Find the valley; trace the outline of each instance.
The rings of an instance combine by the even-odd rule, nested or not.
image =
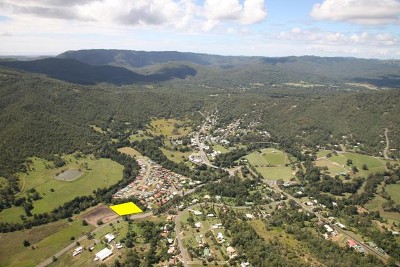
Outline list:
[[[149,80],[105,80],[90,76],[95,80],[83,82],[58,76],[74,60],[82,60],[80,55],[87,53],[85,69],[93,71],[112,62],[93,61],[93,50],[65,53],[54,60],[43,61],[55,67],[51,73],[32,70],[43,62],[17,63],[22,68],[12,69],[14,63],[0,64],[8,68],[0,68],[0,123],[4,126],[0,132],[0,194],[1,265],[8,266],[212,266],[396,266],[400,261],[400,199],[398,194],[400,181],[399,92],[396,86],[374,84],[373,90],[362,81],[354,82],[356,74],[369,78],[369,72],[360,63],[381,67],[382,62],[347,59],[342,60],[360,67],[357,71],[344,73],[340,60],[308,57],[296,57],[288,59],[255,58],[229,58],[199,54],[129,54],[125,51],[111,51],[126,60],[119,68],[148,75]],[[141,214],[118,216],[108,206],[132,201],[143,210]],[[169,78],[154,80],[149,78],[178,63],[197,70],[188,76],[177,67],[166,74]],[[308,66],[300,73],[299,66],[305,62]],[[138,55],[142,58],[142,65],[135,65]],[[334,66],[327,73],[326,60]],[[385,65],[380,71],[394,72]],[[103,78],[113,77],[114,69]],[[108,253],[103,260],[100,252]],[[271,79],[272,72],[280,74]],[[232,68],[221,67],[232,63]],[[241,68],[246,63],[249,69]]]

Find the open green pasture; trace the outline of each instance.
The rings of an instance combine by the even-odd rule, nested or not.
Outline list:
[[[68,201],[78,196],[83,196],[92,194],[93,190],[100,188],[107,187],[117,182],[122,179],[123,166],[109,159],[95,159],[91,157],[80,158],[78,159],[71,155],[63,157],[67,164],[63,167],[59,168],[48,168],[52,163],[39,158],[32,158],[31,171],[26,175],[21,175],[21,179],[24,179],[24,187],[22,191],[18,196],[22,197],[26,196],[28,191],[33,188],[38,192],[42,198],[33,202],[34,209],[32,210],[32,214],[38,214],[50,211]],[[3,210],[0,214],[0,221],[17,222],[21,221],[20,215],[26,215],[21,207],[11,207],[13,208]],[[75,181],[62,181],[55,179],[56,175],[68,169],[79,169],[85,173]]]
[[[76,221],[69,223],[64,220],[26,230],[8,233],[4,233],[0,234],[0,252],[1,266],[35,266],[45,259],[50,257],[72,242],[70,237],[75,237],[76,239],[93,229],[90,225],[83,227],[81,221]],[[23,246],[23,241],[27,239],[30,243],[30,246],[26,247]]]
[[[393,200],[398,204],[400,204],[400,184],[391,184],[386,186],[386,190],[389,194],[392,200]]]
[[[280,179],[285,180],[289,180],[295,176],[293,173],[294,171],[289,167],[256,167],[257,171],[261,173],[264,178],[268,180],[278,180]]]
[[[263,149],[255,151],[246,156],[246,158],[249,162],[251,164],[254,166],[262,166],[271,165],[273,166],[289,164],[290,162],[288,156],[282,151],[272,148],[266,148],[268,149]]]
[[[149,128],[150,132],[154,135],[175,136],[182,136],[186,135],[191,132],[191,128],[189,126],[185,126],[187,123],[187,121],[183,121],[174,119],[153,119],[150,123]]]
[[[382,159],[373,157],[373,156],[364,155],[355,153],[345,152],[346,153],[341,153],[336,156],[333,156],[327,159],[331,160],[329,161],[335,162],[348,170],[352,169],[351,168],[351,166],[347,166],[347,159],[351,159],[353,163],[358,169],[360,171],[360,175],[366,175],[370,173],[373,173],[386,170],[386,161]],[[368,170],[363,170],[362,168],[363,164],[367,164]]]

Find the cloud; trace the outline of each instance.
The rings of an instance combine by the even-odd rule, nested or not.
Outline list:
[[[206,0],[204,5],[204,9],[205,17],[208,18],[207,24],[218,24],[215,22],[226,21],[233,21],[238,22],[242,24],[253,24],[261,22],[266,18],[267,14],[266,8],[263,0],[244,0],[243,4],[240,4],[239,0]]]
[[[318,3],[314,5],[310,14],[315,20],[348,21],[359,24],[373,25],[395,23],[400,21],[400,0],[325,0],[321,3]]]
[[[16,0],[0,0],[0,10],[13,15],[28,14],[40,18],[45,18],[65,20],[86,21],[95,21],[103,23],[108,23],[131,26],[162,26],[175,28],[180,30],[197,28],[197,30],[209,31],[226,21],[241,24],[252,24],[260,22],[265,19],[267,14],[265,9],[264,0],[244,0],[242,4],[237,0],[206,0],[202,2],[195,0],[71,0],[67,1],[63,0],[26,0],[22,1]]]

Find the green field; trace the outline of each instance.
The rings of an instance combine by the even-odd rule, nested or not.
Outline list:
[[[263,149],[260,151],[256,151],[250,154],[245,157],[249,162],[251,165],[256,166],[279,166],[287,164],[291,163],[290,162],[286,154],[286,153],[283,152],[276,149],[270,148],[266,148],[268,149]]]
[[[28,175],[20,177],[24,180],[24,189],[18,196],[25,196],[29,189],[34,188],[38,191],[42,199],[33,202],[34,209],[32,210],[32,214],[38,214],[50,211],[68,201],[78,196],[90,195],[95,189],[109,186],[117,182],[122,179],[123,166],[109,159],[94,159],[90,157],[77,159],[70,155],[63,158],[68,164],[61,168],[45,168],[51,163],[45,160],[37,158],[33,158],[33,168]],[[21,207],[11,207],[13,208],[3,210],[0,214],[0,221],[13,222],[21,222],[20,215],[26,215]],[[69,169],[81,169],[84,173],[81,177],[73,181],[62,181],[55,179],[56,174]]]
[[[192,153],[193,152],[184,152],[168,150],[163,148],[161,148],[162,151],[164,155],[166,155],[168,159],[177,163],[183,162],[184,161],[188,161],[189,157]]]
[[[93,229],[93,226],[82,226],[81,221],[75,221],[71,223],[67,223],[65,220],[37,227],[27,230],[0,234],[0,252],[1,266],[35,266],[43,260],[50,257],[72,242],[70,237],[75,237],[76,239]],[[22,246],[25,239],[29,241],[31,245],[27,247]],[[35,248],[31,249],[33,245]]]
[[[98,242],[97,244],[94,244],[94,240],[88,240],[86,239],[79,243],[86,248],[94,246],[93,252],[88,251],[90,250],[85,250],[80,254],[74,257],[72,256],[74,248],[72,249],[58,259],[56,266],[96,266],[94,259],[96,253],[106,247],[106,245],[102,243]],[[109,233],[113,233],[117,238],[111,243],[115,248],[115,243],[118,243],[124,237],[125,237],[128,230],[128,223],[120,219],[119,223],[115,223],[111,226],[107,225],[98,231],[94,235],[95,240],[101,240],[105,235]],[[128,250],[125,247],[120,250],[113,248],[113,254],[108,262],[114,262],[116,258],[124,253]]]
[[[330,150],[319,150],[317,153],[317,158],[324,157],[330,153],[332,153],[332,151]]]
[[[174,119],[153,119],[150,123],[149,128],[150,132],[154,135],[163,135],[169,137],[175,136],[175,137],[179,136],[183,136],[186,135],[191,132],[191,128],[184,125],[188,123],[186,122],[188,121],[182,121]]]
[[[323,158],[321,159],[316,160],[316,166],[322,167],[324,166],[328,167],[328,173],[332,176],[334,176],[338,174],[343,172],[347,173],[348,171],[349,170],[344,167],[340,166],[339,164],[332,161],[328,159]]]
[[[217,145],[213,145],[212,147],[214,150],[215,151],[220,151],[222,153],[226,153],[230,151],[230,150],[219,144],[215,144]]]
[[[400,184],[391,184],[386,186],[386,190],[389,194],[392,200],[393,200],[398,204],[400,204]]]
[[[345,152],[329,158],[329,160],[337,163],[343,166],[350,171],[351,167],[352,166],[347,166],[347,160],[350,159],[353,161],[353,165],[357,166],[360,175],[366,175],[370,173],[373,173],[386,170],[386,162],[385,160],[366,155],[363,155],[355,153]],[[366,164],[368,168],[368,170],[362,170],[362,164]]]
[[[285,180],[289,180],[295,176],[293,173],[294,171],[289,167],[256,167],[257,171],[261,173],[264,178],[268,180],[276,180],[280,179]]]
[[[387,201],[387,200],[383,198],[379,195],[375,195],[374,199],[371,200],[366,206],[367,209],[373,211],[379,211],[382,218],[389,220],[389,223],[393,222],[400,223],[400,213],[390,212],[383,211],[382,206],[383,203]]]

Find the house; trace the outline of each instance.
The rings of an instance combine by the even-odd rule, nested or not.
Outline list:
[[[329,225],[325,224],[324,226],[326,230],[328,233],[332,233],[334,231]]]
[[[211,227],[214,229],[224,228],[222,227],[222,223],[218,223],[216,224],[215,224]]]
[[[357,245],[357,242],[353,241],[355,240],[349,239],[347,242],[348,246],[351,248]]]
[[[93,260],[98,261],[98,260],[102,261],[106,259],[112,255],[113,253],[110,249],[106,248],[104,248],[104,249],[97,253],[96,252],[95,259]]]
[[[113,234],[106,234],[105,237],[107,241],[107,243],[109,243],[116,238],[115,237]]]
[[[240,266],[242,267],[246,267],[250,266],[250,263],[248,262],[242,262]]]
[[[236,251],[232,246],[228,246],[230,247],[227,247],[227,252],[230,258],[236,257]]]
[[[244,215],[246,216],[246,218],[250,219],[254,219],[254,215],[248,213]]]
[[[223,242],[224,241],[224,237],[222,233],[220,232],[219,231],[217,235],[217,239],[219,242]]]
[[[73,257],[74,257],[79,254],[83,251],[83,247],[81,246],[77,247],[73,252]]]
[[[167,252],[169,254],[173,254],[175,251],[175,247],[170,247]]]
[[[211,217],[209,218],[215,217],[215,215],[211,213],[206,215],[208,216],[206,217]]]
[[[202,223],[201,222],[197,222],[196,224],[195,222],[195,228],[199,229],[200,227],[201,229]]]
[[[347,227],[343,224],[338,222],[335,224],[341,228],[341,229],[345,229]]]
[[[117,243],[116,246],[117,249],[121,249],[123,246],[119,243]]]
[[[202,212],[197,210],[196,210],[192,213],[194,213],[194,215],[198,216],[202,215]]]

